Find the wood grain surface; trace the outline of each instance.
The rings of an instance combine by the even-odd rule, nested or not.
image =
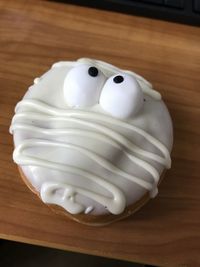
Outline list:
[[[109,257],[162,266],[200,266],[200,118],[200,28],[176,24],[139,17],[43,1],[14,1],[0,0],[0,7],[0,237],[35,244]],[[16,165],[12,162],[12,137],[8,132],[15,105],[22,97],[35,78],[47,70],[54,62],[62,60],[73,60],[83,56],[101,59],[112,63],[120,67],[134,70],[153,83],[155,88],[160,91],[169,108],[174,124],[174,146],[172,158],[173,162],[172,169],[167,174],[161,185],[158,197],[150,202],[132,217],[109,226],[98,228],[84,226],[67,219],[57,216],[34,195],[29,191],[20,178]]]

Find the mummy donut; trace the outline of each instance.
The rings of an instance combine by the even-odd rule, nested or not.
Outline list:
[[[22,178],[31,190],[39,196],[42,201],[50,206],[55,212],[64,214],[79,222],[92,225],[103,225],[125,217],[135,212],[158,193],[158,185],[166,169],[170,169],[171,163],[170,153],[173,141],[173,132],[171,118],[159,92],[153,89],[152,85],[142,77],[131,71],[123,70],[105,62],[86,58],[82,58],[76,61],[59,62],[54,64],[51,69],[42,76],[34,80],[34,85],[30,86],[23,98],[16,106],[15,113],[9,130],[13,135],[15,148],[13,154],[14,162],[18,165]]]

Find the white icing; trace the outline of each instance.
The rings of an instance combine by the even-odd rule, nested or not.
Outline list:
[[[98,75],[95,77],[90,76],[88,72],[89,68],[93,66],[91,65],[87,64],[84,64],[74,67],[68,72],[64,81],[64,96],[69,107],[85,107],[94,105],[98,103],[100,94],[104,83],[106,79],[106,78],[103,73],[99,70],[98,71]]]
[[[81,74],[76,68],[87,66],[96,66],[108,79],[112,75],[116,75],[122,71],[107,63],[88,59],[81,59],[81,61],[56,63],[50,71],[37,80],[36,84],[30,89],[23,100],[17,104],[10,129],[13,134],[16,148],[13,154],[14,161],[19,164],[32,185],[40,192],[41,198],[44,202],[59,205],[72,214],[83,213],[88,214],[103,214],[109,212],[115,214],[120,214],[126,206],[132,204],[138,200],[148,191],[152,198],[157,194],[157,185],[163,169],[171,166],[170,152],[172,141],[172,130],[169,115],[162,101],[158,101],[159,93],[153,90],[151,85],[141,77],[131,72],[132,77],[139,83],[146,99],[141,109],[125,121],[113,117],[106,114],[100,105],[95,105],[90,108],[69,108],[68,103],[64,97],[63,84],[71,69],[76,69],[76,75]],[[129,72],[123,71],[123,75],[129,76]]]
[[[77,123],[84,124],[95,129],[94,135],[98,133],[98,131],[102,132],[113,141],[125,147],[129,153],[127,153],[130,159],[151,173],[154,179],[154,184],[145,181],[141,178],[135,177],[119,169],[108,161],[93,152],[81,147],[66,143],[62,143],[50,141],[46,141],[37,139],[31,139],[23,141],[14,151],[13,158],[16,163],[22,165],[31,165],[45,167],[80,175],[93,180],[97,184],[103,185],[106,189],[110,191],[113,196],[113,201],[107,201],[105,197],[92,193],[76,187],[73,187],[72,194],[68,193],[70,197],[78,193],[86,195],[103,205],[107,207],[110,212],[114,214],[119,214],[125,209],[125,197],[122,192],[115,188],[113,184],[107,182],[103,179],[89,173],[85,173],[77,168],[73,168],[69,166],[58,164],[54,162],[43,160],[34,156],[23,154],[23,152],[27,147],[50,146],[57,148],[61,146],[67,149],[74,149],[95,161],[104,168],[111,172],[131,181],[150,191],[150,194],[153,198],[157,193],[157,187],[156,187],[159,177],[158,173],[155,168],[146,162],[132,155],[136,154],[140,154],[144,157],[150,158],[163,164],[167,167],[170,160],[169,153],[161,143],[142,130],[136,127],[133,129],[138,132],[142,132],[143,136],[155,145],[160,151],[164,151],[164,158],[149,152],[141,149],[127,140],[122,136],[114,132],[110,129],[92,122],[88,122],[87,119],[92,117],[96,121],[98,119],[103,120],[109,119],[104,115],[90,113],[79,110],[61,110],[57,109],[35,100],[22,100],[16,107],[16,112],[22,107],[28,106],[32,109],[36,109],[37,113],[27,112],[20,112],[15,115],[11,126],[11,132],[18,129],[22,129],[35,132],[43,133],[46,137],[50,134],[56,135],[61,134],[67,134],[67,130],[63,129],[44,129],[26,124],[17,123],[18,118],[33,120],[41,113],[39,117],[40,121],[48,118],[44,114],[42,118],[42,113],[60,118],[68,121],[72,120]],[[75,202],[65,198],[61,200],[52,194],[51,186],[42,186],[41,197],[44,202],[59,204],[73,214],[83,211],[80,205]],[[114,121],[121,127],[127,124],[119,120],[109,118],[110,125]],[[68,187],[72,188],[71,185],[64,184],[67,191]],[[72,133],[77,133],[76,129],[71,129]],[[72,117],[84,118],[84,120],[75,119]],[[62,187],[58,185],[57,188]]]
[[[80,204],[75,202],[73,197],[76,195],[76,192],[72,186],[60,183],[46,182],[42,184],[40,195],[41,195],[41,199],[46,203],[51,203],[56,204],[62,207],[69,212],[73,214],[75,214],[83,212],[85,209],[85,207],[84,206]],[[59,189],[63,189],[64,192],[62,196],[60,196],[54,192]]]
[[[86,125],[91,128],[94,128],[116,140],[134,153],[137,153],[150,158],[169,168],[171,167],[171,161],[170,154],[167,148],[160,142],[146,132],[139,128],[120,120],[114,119],[116,118],[106,116],[102,114],[93,113],[92,111],[89,112],[80,110],[72,109],[63,110],[46,105],[48,104],[41,103],[35,100],[23,100],[17,104],[15,111],[17,112],[20,106],[26,106],[37,109],[40,113],[42,113],[51,115],[55,116],[59,116],[59,120],[72,121],[79,124]],[[95,121],[98,120],[117,125],[119,127],[123,127],[136,132],[141,135],[159,149],[163,154],[164,158],[147,151],[141,149],[119,134],[113,131],[109,128],[87,121],[87,119],[91,119]],[[23,113],[16,114],[13,118],[13,122],[19,117],[24,116],[22,117],[27,117],[30,119],[32,114],[27,112]],[[37,119],[42,119],[42,115]],[[38,115],[36,114],[35,120]],[[51,119],[46,117],[45,119]]]
[[[93,208],[94,207],[90,206],[86,208],[85,213],[85,214],[89,214],[93,209]]]
[[[29,131],[32,133],[38,133],[43,134],[47,137],[52,136],[66,135],[64,136],[71,135],[78,136],[82,138],[87,137],[92,138],[90,139],[100,140],[119,149],[123,149],[123,146],[121,146],[114,140],[108,136],[105,136],[98,133],[84,130],[85,131],[74,129],[45,129],[20,123],[13,123],[13,124],[10,129],[11,134],[12,133],[16,130],[22,130]],[[159,178],[159,174],[157,170],[152,166],[146,162],[134,156],[129,153],[127,148],[127,152],[126,149],[124,152],[129,159],[133,162],[142,167],[151,174],[156,184],[158,182]],[[40,116],[40,120],[44,119],[45,118],[49,120],[52,118],[50,117],[45,116]],[[38,119],[33,115],[29,114],[29,119]],[[134,180],[134,177],[129,176],[129,180]],[[151,190],[152,188],[148,186],[148,189]],[[145,152],[144,150],[143,156],[145,156]],[[168,164],[166,161],[166,166],[168,166]],[[22,116],[18,116],[19,119]],[[104,165],[106,164],[102,164],[100,165]],[[94,160],[95,158],[92,157]],[[99,163],[102,161],[98,162]]]
[[[113,116],[119,118],[124,119],[134,115],[142,108],[144,100],[143,93],[138,82],[137,81],[132,75],[124,73],[119,73],[119,74],[111,76],[106,82],[102,90],[100,97],[100,104],[103,109]],[[114,80],[117,76],[123,77],[123,81],[119,83],[115,83]]]
[[[106,189],[110,191],[113,197],[109,198],[96,193],[76,186],[76,187],[67,184],[63,184],[59,183],[57,187],[52,191],[51,187],[49,187],[49,182],[45,183],[45,186],[41,192],[41,197],[44,202],[59,204],[54,202],[56,198],[52,193],[55,189],[62,188],[66,188],[68,192],[68,196],[71,197],[78,193],[85,195],[90,198],[98,202],[102,205],[107,207],[110,212],[114,214],[120,214],[124,209],[126,204],[125,197],[122,191],[112,184],[108,182],[102,178],[97,176],[93,174],[80,169],[65,165],[40,159],[23,154],[24,149],[29,146],[53,146],[56,148],[60,145],[67,148],[71,145],[60,144],[56,142],[51,142],[40,140],[34,140],[30,139],[25,141],[19,146],[15,150],[13,156],[14,161],[18,164],[25,165],[31,165],[44,167],[61,171],[79,175],[89,180],[95,181],[96,184],[106,188]],[[80,206],[84,206],[73,201],[68,201],[67,202],[65,198],[62,202],[64,207],[71,213],[75,214],[80,212]],[[81,152],[81,147],[77,150]],[[78,206],[78,211],[76,210]]]
[[[36,84],[40,81],[40,77],[39,79],[38,77],[34,79],[34,84]]]

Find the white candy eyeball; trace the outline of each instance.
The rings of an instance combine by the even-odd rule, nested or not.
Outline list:
[[[110,77],[105,84],[102,90],[100,97],[100,104],[103,109],[110,114],[115,117],[122,119],[124,119],[134,115],[140,110],[143,105],[143,93],[141,88],[139,84],[135,78],[131,75],[124,73],[120,73]]]
[[[99,99],[100,95],[103,85],[105,82],[106,78],[102,72],[98,69],[95,67],[88,64],[84,64],[73,68],[68,72],[66,77],[64,81],[64,96],[67,103],[70,107],[85,107],[94,105],[99,102]]]

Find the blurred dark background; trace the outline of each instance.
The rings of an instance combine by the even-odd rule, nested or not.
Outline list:
[[[193,25],[200,26],[200,0],[49,0],[54,1],[73,4],[80,5],[109,10],[131,14],[135,15],[151,17],[153,18],[177,22],[185,24],[189,24]]]
[[[0,267],[42,267],[46,266],[51,267],[80,267],[84,266],[89,267],[144,267],[144,265],[128,262],[110,259],[78,253],[68,252],[56,249],[46,248],[47,247],[42,247],[15,242],[3,240],[0,239]]]

